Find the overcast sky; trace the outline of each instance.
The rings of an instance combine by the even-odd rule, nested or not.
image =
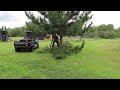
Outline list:
[[[5,26],[8,28],[9,27],[13,28],[14,27],[19,27],[25,25],[26,20],[27,22],[30,21],[25,15],[24,11],[0,11],[0,27]],[[113,24],[115,28],[119,27],[120,25],[120,11],[93,11],[92,14],[93,14],[93,18],[91,20],[93,21],[93,25],[108,24]],[[37,12],[35,11],[31,11],[36,15],[37,15]]]

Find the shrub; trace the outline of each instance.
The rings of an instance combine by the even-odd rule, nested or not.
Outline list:
[[[85,43],[83,40],[81,45],[73,46],[71,43],[67,42],[63,43],[63,45],[61,49],[60,49],[56,47],[52,48],[53,49],[46,47],[43,49],[47,52],[48,52],[52,53],[53,57],[55,57],[57,59],[62,59],[67,57],[67,56],[72,54],[73,53],[77,53],[81,51],[84,47]]]
[[[85,42],[83,40],[81,46],[79,45],[73,47],[72,51],[73,53],[77,53],[81,51],[84,47],[85,46]]]
[[[62,49],[56,49],[52,50],[52,52],[53,56],[57,59],[61,59],[65,58],[67,54],[63,52],[65,51]]]

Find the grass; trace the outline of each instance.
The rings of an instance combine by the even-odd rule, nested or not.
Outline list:
[[[53,57],[52,56],[51,54],[47,53],[37,53],[43,50],[41,49],[44,48],[47,44],[48,48],[50,44],[50,40],[41,41],[39,42],[40,48],[35,50],[34,52],[22,52],[16,53],[14,49],[13,41],[15,40],[19,40],[21,38],[11,38],[11,41],[9,42],[0,42],[0,79],[116,79],[120,78],[120,40],[118,39],[101,39],[95,40],[91,39],[85,40],[86,44],[85,43],[85,48],[79,53],[78,54],[74,54],[62,60],[58,60]],[[77,45],[80,43],[79,40],[71,38],[65,38],[65,40],[67,40],[75,45]]]

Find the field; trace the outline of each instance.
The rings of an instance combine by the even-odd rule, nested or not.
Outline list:
[[[120,78],[120,39],[100,39],[96,40],[92,39],[86,39],[85,42],[86,42],[85,47],[80,53],[71,55],[64,59],[60,60],[55,59],[51,54],[47,53],[37,53],[43,48],[47,45],[48,47],[50,44],[50,40],[41,41],[39,42],[40,48],[36,50],[33,52],[22,52],[16,53],[14,49],[13,42],[13,41],[18,39],[19,40],[21,38],[11,38],[11,41],[9,42],[0,42],[0,79],[113,79],[111,78],[115,79]],[[65,38],[66,41],[70,41],[72,44],[76,45],[80,44],[80,41],[76,39],[69,38]]]

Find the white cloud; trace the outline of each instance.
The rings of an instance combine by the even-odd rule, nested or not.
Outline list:
[[[30,21],[26,16],[24,11],[0,11],[0,27],[4,26],[14,28],[12,27],[17,27],[25,25],[26,20],[27,21]],[[115,27],[116,28],[120,26],[120,11],[92,11],[93,17],[91,20],[93,21],[93,25],[108,24],[113,24]],[[38,16],[39,14],[35,11],[31,11],[34,15]]]
[[[25,16],[25,15],[24,11],[0,11],[0,27],[4,26],[14,28],[12,27],[17,27],[25,25],[25,22],[30,20]]]
[[[107,24],[113,24],[115,28],[119,27],[120,25],[120,11],[93,11],[92,14],[93,14],[93,18],[91,20],[93,21],[93,25]]]
[[[0,12],[0,21],[4,21],[2,22],[7,21],[13,21],[17,19],[15,18],[13,18],[15,17],[7,12]]]

